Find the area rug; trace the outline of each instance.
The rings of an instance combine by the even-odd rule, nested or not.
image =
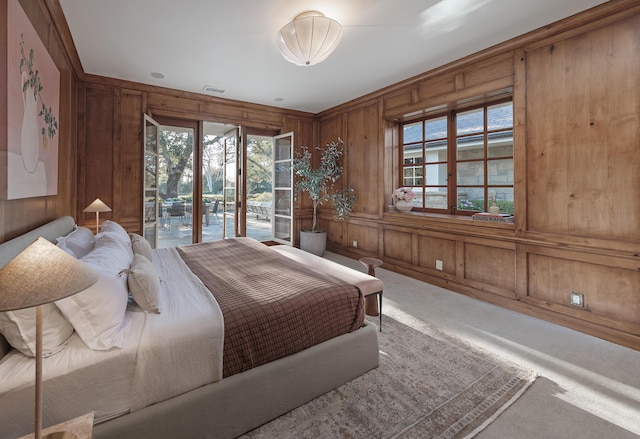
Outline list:
[[[469,438],[475,436],[521,395],[535,379],[534,373],[477,348],[431,327],[424,322],[396,310],[391,310],[383,316],[383,332],[379,333],[380,361],[379,367],[242,436],[243,439],[306,438],[421,438]],[[369,322],[377,325],[377,317]]]

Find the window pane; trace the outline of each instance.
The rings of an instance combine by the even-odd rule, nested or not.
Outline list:
[[[458,114],[457,121],[457,135],[462,135],[474,133],[480,133],[484,131],[484,110],[485,109],[481,108]]]
[[[497,157],[513,157],[513,130],[496,133],[489,134],[488,149],[488,157],[492,158]]]
[[[482,161],[478,161],[476,162],[465,162],[457,164],[457,184],[460,186],[467,186],[484,185],[484,165]]]
[[[465,211],[484,211],[485,200],[484,199],[484,187],[478,187],[476,188],[458,188],[457,199],[457,209]]]
[[[472,136],[458,139],[457,144],[457,160],[465,160],[480,159],[484,158],[484,143],[483,136]]]
[[[156,162],[157,158],[155,155],[145,154],[145,188],[157,188],[157,171]]]
[[[489,193],[491,198],[494,194],[496,199],[496,203],[500,209],[500,213],[507,213],[514,214],[514,191],[512,187],[508,188],[501,188],[489,188]]]
[[[441,140],[439,141],[435,141],[427,142],[425,146],[426,147],[425,158],[426,163],[443,162],[447,161],[447,140]]]
[[[422,122],[417,122],[403,126],[403,143],[408,144],[406,143],[422,142]]]
[[[447,200],[448,192],[446,188],[427,188],[426,195],[426,206],[424,207],[435,209],[447,209],[448,207]]]
[[[447,118],[444,116],[442,117],[425,121],[425,140],[443,139],[447,139]]]
[[[488,182],[489,185],[514,185],[514,180],[513,159],[503,159],[501,160],[492,160],[487,162]]]
[[[406,145],[405,144],[403,152],[403,159],[405,164],[417,164],[422,163],[422,155],[423,153],[422,148],[422,143],[418,144]]]
[[[426,185],[447,185],[447,166],[445,162],[441,164],[429,165],[426,166]]]
[[[494,106],[488,107],[488,112],[487,116],[488,120],[488,130],[495,130],[513,127],[513,109],[512,102],[505,102],[507,103],[499,104]]]

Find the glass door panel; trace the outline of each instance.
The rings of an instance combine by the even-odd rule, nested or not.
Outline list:
[[[293,169],[292,165],[293,151],[293,133],[292,132],[274,137],[273,176],[274,183],[273,188],[273,205],[271,223],[272,221],[272,239],[277,242],[284,244],[293,245]]]
[[[223,156],[223,182],[222,213],[223,227],[222,234],[223,238],[238,236],[238,217],[237,213],[238,197],[237,189],[238,165],[238,145],[239,131],[237,128],[225,134]]]
[[[269,136],[263,136],[247,134],[245,174],[246,199],[245,208],[245,236],[253,238],[259,241],[266,241],[272,238],[271,214],[273,202],[273,178],[272,174],[273,166],[273,138]]]
[[[159,142],[158,133],[159,124],[148,115],[144,115],[145,132],[144,139],[144,156],[143,160],[144,178],[143,209],[143,217],[144,221],[143,230],[143,235],[148,241],[153,249],[157,247],[158,216],[158,180],[157,176],[158,170],[158,146]]]
[[[159,153],[158,180],[160,203],[159,201],[160,221],[162,227],[158,235],[158,247],[173,247],[193,243],[193,225],[194,221],[193,212],[193,156],[195,133],[194,128],[177,126],[161,125],[159,132]]]

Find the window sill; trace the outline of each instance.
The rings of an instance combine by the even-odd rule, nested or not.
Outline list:
[[[507,223],[477,220],[472,219],[471,216],[452,215],[446,214],[440,214],[424,212],[416,212],[412,211],[408,212],[388,211],[384,211],[384,217],[394,221],[401,221],[405,220],[415,222],[417,218],[427,220],[430,222],[440,222],[448,224],[457,224],[466,226],[471,225],[474,227],[484,227],[498,229],[515,230],[515,223]]]

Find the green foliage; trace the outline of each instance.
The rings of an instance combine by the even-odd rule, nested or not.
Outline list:
[[[24,93],[30,88],[32,89],[35,101],[39,98],[42,103],[42,108],[37,115],[43,117],[46,127],[42,128],[41,133],[43,137],[53,138],[57,132],[58,124],[55,116],[51,107],[47,107],[44,102],[40,93],[43,89],[39,72],[35,67],[35,53],[33,49],[30,49],[28,58],[24,50],[24,41],[22,33],[19,45],[21,56],[19,71],[26,73],[27,77],[25,81],[22,85],[22,92]]]
[[[307,147],[301,146],[301,152],[293,160],[294,173],[300,178],[295,185],[295,192],[306,192],[313,203],[313,216],[312,231],[317,231],[317,209],[324,201],[333,200],[336,215],[336,219],[345,219],[351,214],[356,197],[354,190],[348,187],[336,193],[332,193],[334,183],[342,176],[343,168],[338,164],[343,155],[343,141],[339,138],[338,141],[329,143],[324,150],[319,147],[315,148],[321,152],[320,165],[314,169],[312,165],[312,153]]]

